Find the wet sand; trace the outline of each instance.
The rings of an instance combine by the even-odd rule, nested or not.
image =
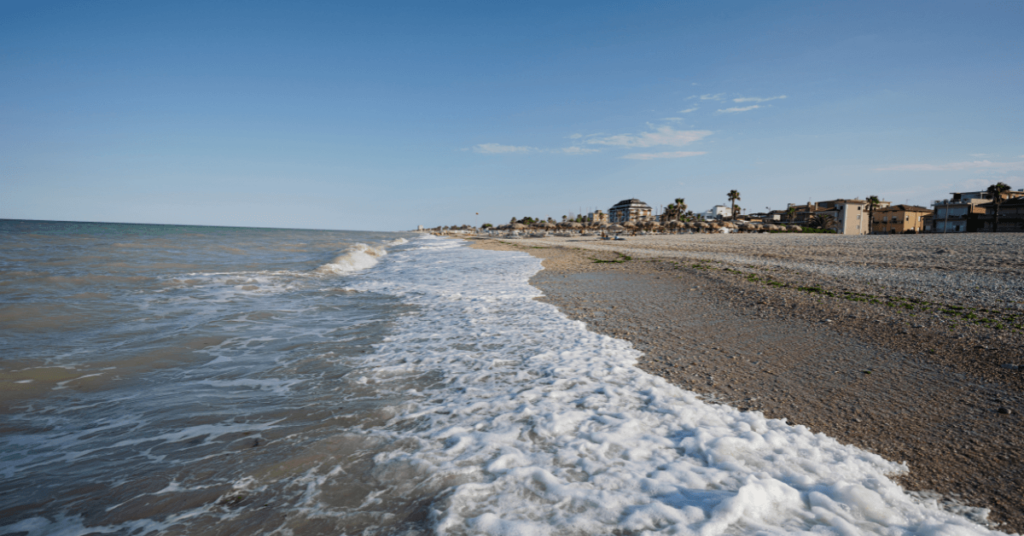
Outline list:
[[[530,281],[545,293],[543,300],[556,305],[571,318],[586,322],[591,330],[630,341],[645,354],[638,366],[704,396],[707,401],[762,412],[769,418],[781,418],[908,465],[910,472],[898,478],[906,490],[944,496],[947,507],[977,518],[980,508],[989,509],[988,522],[1007,532],[1024,532],[1024,421],[1024,372],[1008,366],[1024,363],[1024,337],[1019,329],[993,322],[968,321],[951,311],[942,299],[918,292],[911,298],[858,286],[806,272],[784,274],[773,268],[711,260],[689,261],[654,251],[642,258],[609,250],[584,249],[532,240],[473,240],[472,247],[527,252],[543,259],[545,268]],[[1010,313],[994,310],[978,312],[977,320]]]

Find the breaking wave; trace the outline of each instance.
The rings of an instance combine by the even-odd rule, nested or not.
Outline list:
[[[329,263],[323,264],[316,269],[316,272],[326,274],[347,274],[364,270],[371,268],[379,262],[379,259],[387,254],[386,250],[381,247],[375,247],[360,243],[357,243],[346,250],[336,257]]]

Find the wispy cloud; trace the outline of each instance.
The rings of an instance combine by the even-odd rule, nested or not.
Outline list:
[[[751,105],[753,106],[739,107],[734,107],[723,109],[716,110],[719,112],[728,113],[744,112],[760,108],[760,105]]]
[[[534,147],[520,146],[504,145],[496,143],[486,143],[484,144],[478,144],[472,148],[473,151],[482,154],[496,154],[519,153],[524,153],[538,150]]]
[[[634,153],[625,155],[620,158],[627,159],[646,160],[672,158],[682,158],[703,155],[707,152],[697,152],[675,151],[673,152],[647,153]]]
[[[724,93],[721,93],[717,94],[707,94],[699,96],[700,100],[722,100],[725,94]]]
[[[582,154],[595,153],[600,151],[599,149],[585,148],[583,147],[574,146],[570,147],[566,147],[553,151],[566,154]]]
[[[695,107],[691,107],[692,108],[681,110],[677,113],[690,113],[697,110],[699,108]]]
[[[669,126],[662,126],[651,132],[636,134],[623,134],[587,140],[587,144],[605,145],[631,148],[638,147],[671,146],[682,146],[702,139],[712,134],[709,130],[675,130]]]
[[[578,139],[583,137],[583,135],[579,133],[576,133],[569,136],[569,139]]]
[[[942,164],[907,164],[876,168],[875,171],[957,171],[972,170],[1013,171],[1019,171],[1024,170],[1024,161],[1020,162],[994,162],[987,160],[977,160],[968,162],[958,162]]]
[[[750,102],[755,102],[759,103],[782,99],[786,99],[788,97],[785,95],[778,96],[765,98],[753,97],[749,97],[733,98],[733,102],[739,103]]]

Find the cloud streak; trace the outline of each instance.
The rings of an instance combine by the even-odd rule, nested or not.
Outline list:
[[[537,149],[533,147],[521,146],[504,145],[496,143],[487,143],[475,145],[472,149],[474,152],[482,154],[498,154],[521,153],[536,151]]]
[[[967,162],[958,162],[942,164],[907,164],[876,168],[875,171],[958,171],[973,170],[1014,171],[1020,171],[1024,170],[1024,162],[994,162],[987,160],[978,160]]]
[[[737,103],[752,102],[758,103],[765,102],[782,99],[786,99],[788,97],[785,95],[778,96],[765,98],[755,97],[742,97],[733,99],[733,102]]]
[[[555,150],[555,152],[566,154],[582,154],[595,153],[600,151],[599,149],[585,148],[583,147],[573,146],[571,147],[567,147]]]
[[[669,126],[662,126],[651,132],[646,132],[638,134],[623,134],[587,140],[586,144],[613,146],[629,148],[642,148],[658,146],[683,146],[702,139],[712,134],[709,130],[675,130]]]
[[[473,146],[471,150],[479,154],[487,154],[491,155],[500,154],[546,153],[553,154],[563,154],[576,155],[600,152],[601,149],[576,146],[552,149],[544,149],[528,146],[522,146],[506,145],[495,143],[486,143]]]
[[[758,105],[751,105],[753,106],[739,107],[734,107],[723,109],[716,110],[719,112],[726,113],[735,113],[748,111],[760,108],[762,107]]]
[[[706,152],[673,151],[675,152],[643,153],[633,153],[622,156],[622,159],[644,160],[682,158],[696,156],[707,154]]]

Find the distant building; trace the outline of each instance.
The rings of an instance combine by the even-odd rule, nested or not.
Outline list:
[[[782,219],[782,215],[778,214],[777,211],[770,211],[772,212],[755,213],[751,213],[746,216],[746,220],[753,222],[780,222]]]
[[[900,204],[875,209],[871,224],[871,233],[876,234],[895,234],[923,232],[926,228],[924,218],[933,212],[929,209],[924,207]]]
[[[833,217],[837,224],[836,232],[840,234],[869,234],[869,223],[866,216],[867,208],[867,202],[859,199],[836,199],[832,200],[797,204],[791,203],[787,205],[787,209],[773,210],[768,213],[768,220],[777,222],[805,226],[810,225],[815,216],[828,214]],[[891,203],[887,201],[881,201],[875,209],[888,207]]]
[[[608,215],[610,223],[623,223],[629,221],[645,220],[651,218],[652,211],[650,206],[636,198],[621,201],[609,209]]]
[[[864,235],[870,233],[870,223],[868,219],[867,201],[859,199],[838,199],[827,201],[821,201],[814,204],[814,215],[825,214],[831,215],[837,222],[836,230],[837,234],[858,235]],[[880,201],[875,210],[883,209],[891,205],[889,201]]]
[[[1020,196],[1005,200],[1000,204],[999,214],[999,227],[998,232],[1024,232],[1024,196]],[[977,216],[980,224],[979,230],[986,231],[992,231],[995,224],[995,202],[989,202],[978,206],[985,210],[985,214]]]
[[[588,215],[589,221],[593,223],[607,223],[609,218],[607,214],[604,213],[600,210],[596,210]]]
[[[785,223],[805,226],[809,224],[810,218],[814,215],[816,210],[815,205],[809,203],[801,205],[789,203],[786,209],[780,209],[772,210],[767,213],[767,217],[764,221]],[[789,209],[794,209],[791,215]]]
[[[716,205],[709,210],[700,214],[705,220],[718,220],[730,218],[732,214],[730,207],[725,205]]]
[[[988,208],[981,206],[992,203],[992,195],[985,191],[976,191],[972,192],[961,192],[951,193],[951,198],[933,201],[934,215],[932,220],[933,232],[941,233],[964,232],[975,232],[982,230],[987,220]],[[1005,192],[1002,197],[1006,200],[1011,200],[1024,197],[1024,190]],[[1007,201],[1002,204],[1006,207]]]

